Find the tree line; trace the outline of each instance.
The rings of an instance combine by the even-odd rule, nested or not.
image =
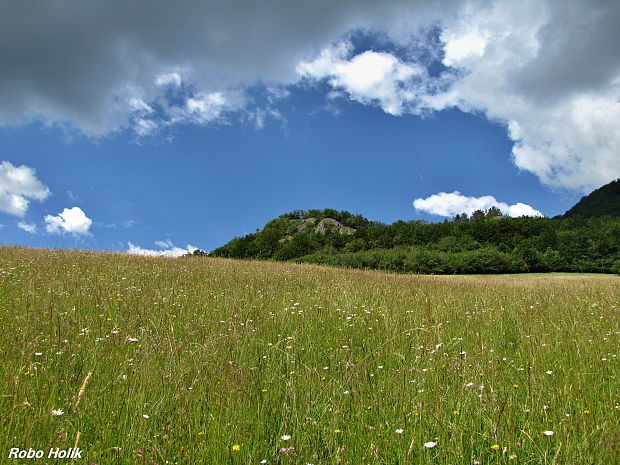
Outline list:
[[[268,222],[262,230],[233,240],[208,255],[219,257],[304,262],[356,268],[369,268],[400,272],[444,274],[544,272],[558,271],[579,272],[620,273],[620,218],[612,216],[594,217],[573,216],[569,217],[541,218],[527,217],[513,218],[505,217],[499,209],[493,207],[487,210],[479,210],[469,215],[463,213],[441,223],[429,223],[422,221],[399,221],[389,225],[369,220],[360,215],[329,209],[323,210],[293,211]],[[316,232],[306,221],[314,217],[317,222],[325,218],[331,218],[355,230],[353,234],[343,234],[329,229],[323,233]]]

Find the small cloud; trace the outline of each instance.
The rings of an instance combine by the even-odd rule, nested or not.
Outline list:
[[[193,253],[197,248],[191,245],[187,245],[185,249],[175,246],[168,240],[166,241],[156,241],[155,244],[163,250],[159,250],[145,249],[128,242],[128,249],[126,253],[136,255],[148,256],[179,257],[189,253]]]
[[[137,112],[141,114],[150,114],[154,112],[153,108],[146,103],[142,99],[133,97],[129,99],[129,104],[130,108],[133,112]]]
[[[178,73],[174,72],[172,73],[168,73],[159,75],[155,80],[155,84],[159,86],[164,86],[181,87],[183,81],[181,75]]]
[[[164,249],[173,247],[173,243],[168,239],[164,241],[155,241],[155,245],[156,245],[161,248]]]
[[[447,217],[451,217],[461,213],[465,213],[470,214],[475,211],[488,209],[494,206],[498,208],[504,213],[511,217],[530,216],[536,216],[540,217],[544,216],[541,212],[526,204],[518,203],[511,205],[499,201],[492,196],[471,197],[462,195],[458,190],[451,193],[442,192],[432,195],[427,198],[418,198],[414,200],[413,205],[417,210],[435,215]]]
[[[50,215],[46,215],[44,219],[46,226],[46,231],[53,234],[70,233],[76,235],[90,235],[89,230],[92,224],[92,220],[86,216],[83,210],[78,207],[74,207],[69,209],[65,208],[62,212],[55,216]]]
[[[49,188],[43,184],[37,179],[35,170],[25,165],[15,167],[10,161],[4,161],[0,163],[0,211],[20,217],[24,216],[28,209],[29,199],[35,199],[41,201],[47,198],[50,194]]]
[[[297,65],[296,70],[299,76],[320,81],[324,79],[337,91],[342,90],[346,91],[352,99],[365,104],[376,102],[387,113],[394,115],[399,115],[403,113],[404,106],[414,100],[417,93],[413,79],[426,76],[426,70],[415,63],[404,63],[392,54],[382,52],[366,51],[348,60],[348,56],[352,48],[351,44],[345,42],[331,48],[324,49],[318,58],[310,62],[302,62]]]
[[[145,119],[141,118],[137,118],[133,124],[133,129],[136,134],[141,137],[145,137],[150,135],[156,132],[159,127],[157,123],[152,120]]]
[[[33,223],[28,223],[23,221],[19,221],[18,223],[17,221],[17,226],[21,229],[27,232],[32,234],[36,233],[37,229],[36,225]]]

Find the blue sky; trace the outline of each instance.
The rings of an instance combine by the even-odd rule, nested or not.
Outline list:
[[[617,48],[600,46],[614,39],[618,9],[613,2],[597,4],[597,12],[583,2],[522,2],[447,2],[451,7],[427,7],[424,2],[394,2],[389,9],[366,1],[329,7],[330,20],[311,24],[304,6],[292,7],[276,1],[263,4],[261,14],[220,1],[170,12],[168,4],[156,2],[148,20],[122,3],[110,2],[108,15],[98,19],[90,11],[73,10],[74,19],[56,15],[48,34],[31,30],[28,15],[47,17],[45,2],[32,14],[13,5],[0,7],[1,27],[8,39],[0,44],[0,58],[9,65],[0,78],[0,242],[41,247],[65,247],[175,255],[194,247],[210,250],[239,235],[256,231],[272,218],[295,209],[328,208],[351,211],[382,222],[417,219],[439,222],[455,213],[497,205],[512,216],[527,214],[559,215],[593,189],[620,176],[620,165],[614,145],[618,140],[620,72]],[[119,31],[121,15],[131,27]],[[595,32],[581,37],[584,23]],[[154,31],[157,24],[166,25],[168,33]],[[78,5],[66,0],[62,9]]]

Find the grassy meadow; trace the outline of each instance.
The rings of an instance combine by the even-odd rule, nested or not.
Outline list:
[[[435,276],[401,275],[313,266],[206,258],[164,259],[115,254],[0,247],[0,367],[2,387],[0,427],[1,463],[57,463],[49,460],[6,459],[11,447],[39,449],[81,447],[86,458],[58,463],[111,464],[519,464],[616,464],[620,455],[620,382],[619,377],[620,277],[608,275],[571,275]]]

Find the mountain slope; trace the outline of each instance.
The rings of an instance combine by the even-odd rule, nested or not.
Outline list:
[[[563,215],[567,218],[579,216],[586,217],[598,217],[607,215],[620,217],[620,178],[597,189],[588,195],[584,197],[574,206]]]

